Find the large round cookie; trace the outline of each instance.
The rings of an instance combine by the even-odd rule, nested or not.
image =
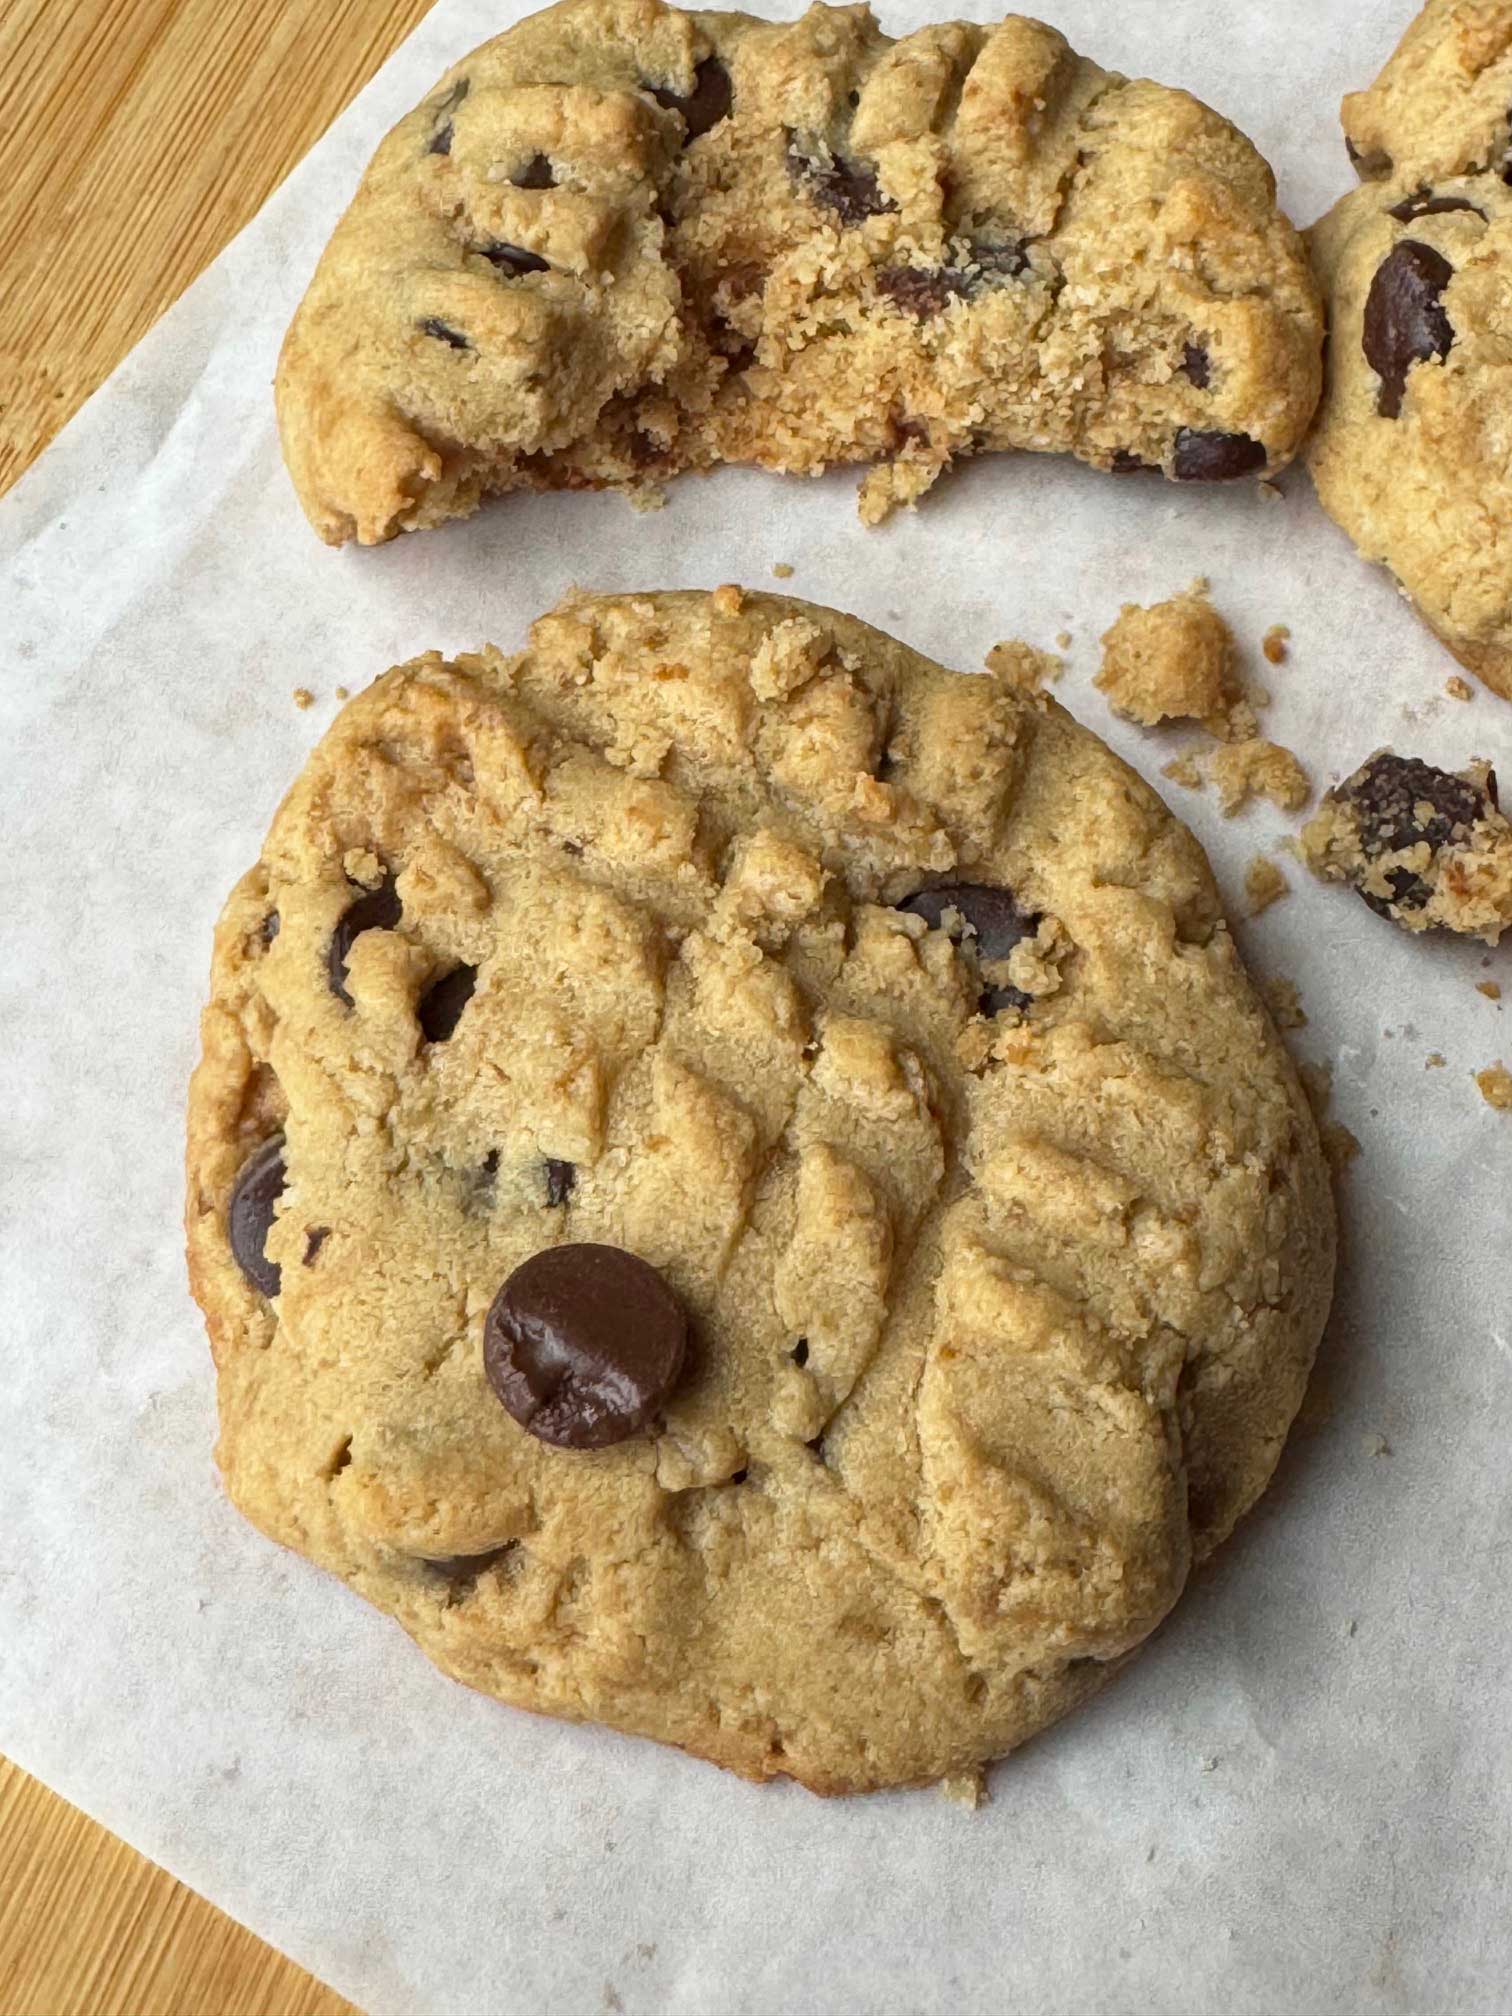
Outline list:
[[[786,1773],[827,1792],[929,1780],[1003,1753],[1086,1696],[1153,1627],[1267,1482],[1297,1406],[1330,1298],[1334,1218],[1314,1124],[1290,1063],[1239,962],[1203,855],[1150,789],[1050,700],[944,670],[853,619],[796,601],[726,590],[566,601],[515,656],[424,657],[387,674],[343,710],[291,792],[221,920],[188,1125],[188,1253],[218,1362],[223,1476],[246,1516],[392,1612],[445,1670],[516,1705],[658,1737],[757,1778]],[[599,1450],[551,1447],[506,1413],[484,1370],[484,1319],[502,1283],[530,1257],[570,1242],[620,1247],[656,1267],[689,1314],[692,1355],[664,1410],[628,1440]]]
[[[795,23],[677,10],[654,0],[563,0],[473,51],[384,140],[326,251],[285,341],[276,384],[283,446],[304,509],[325,540],[374,542],[474,510],[484,497],[517,490],[645,485],[729,460],[808,475],[835,463],[871,463],[860,501],[868,521],[920,496],[953,459],[997,449],[1070,452],[1102,468],[1206,481],[1275,471],[1298,450],[1320,392],[1321,312],[1302,244],[1276,205],[1272,173],[1243,134],[1186,93],[1105,73],[1043,24],[1012,14],[994,28],[946,22],[893,42],[863,6],[814,6]]]
[[[1320,499],[1367,559],[1387,564],[1453,655],[1497,693],[1512,698],[1512,192],[1497,175],[1485,174],[1417,184],[1368,183],[1341,200],[1312,232],[1313,252],[1331,302],[1327,389],[1307,460]]]

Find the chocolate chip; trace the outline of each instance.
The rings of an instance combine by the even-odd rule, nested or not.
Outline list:
[[[489,1151],[481,1167],[481,1174],[484,1179],[491,1182],[496,1176],[500,1162],[500,1152],[496,1149]]]
[[[946,912],[956,912],[962,925],[950,927],[952,937],[970,936],[980,964],[1006,959],[1016,945],[1036,932],[1041,917],[1021,910],[1011,892],[998,886],[958,883],[923,889],[893,906],[900,911],[923,918],[932,929],[945,929]],[[978,1000],[981,1012],[990,1016],[1007,1007],[1022,1009],[1030,1005],[1031,997],[1012,986],[987,987]]]
[[[1114,452],[1110,466],[1110,474],[1124,476],[1139,473],[1159,473],[1158,466],[1146,462],[1139,457],[1126,450],[1120,449]]]
[[[426,1041],[430,1043],[444,1042],[452,1035],[474,991],[478,968],[464,963],[453,969],[432,984],[419,1002],[417,1016]]]
[[[1193,385],[1199,389],[1208,389],[1210,382],[1210,359],[1206,349],[1188,342],[1184,346],[1181,369]]]
[[[1407,223],[1424,216],[1462,212],[1472,212],[1485,220],[1486,212],[1477,205],[1462,197],[1433,195],[1425,187],[1388,209],[1387,214],[1400,222]]]
[[[749,1473],[748,1467],[743,1467],[730,1474],[726,1481],[730,1484],[735,1485],[743,1484],[748,1479]]]
[[[800,1338],[792,1349],[790,1355],[794,1363],[801,1368],[806,1365],[809,1355],[809,1344],[807,1338]]]
[[[472,346],[465,335],[437,317],[426,317],[417,325],[421,333],[441,341],[457,350],[469,350]]]
[[[266,915],[259,929],[259,935],[264,946],[270,946],[278,935],[281,924],[279,913],[275,909]]]
[[[453,1583],[475,1581],[480,1575],[504,1561],[518,1549],[519,1541],[511,1540],[494,1549],[470,1556],[424,1557],[424,1565]]]
[[[1352,139],[1346,138],[1346,147],[1349,158],[1362,179],[1371,180],[1380,179],[1392,173],[1394,165],[1391,155],[1383,150],[1373,150],[1367,153],[1358,149]]]
[[[1406,239],[1397,244],[1382,263],[1371,284],[1364,311],[1362,344],[1366,359],[1381,381],[1376,408],[1383,417],[1397,418],[1400,413],[1408,373],[1414,363],[1447,355],[1456,335],[1439,298],[1453,276],[1453,268],[1440,252],[1420,241]]]
[[[555,1158],[547,1158],[545,1162],[546,1191],[548,1208],[565,1207],[573,1192],[576,1182],[576,1167],[572,1162]]]
[[[265,1241],[275,1217],[275,1207],[286,1183],[283,1136],[275,1135],[266,1140],[243,1164],[236,1179],[228,1205],[228,1236],[232,1254],[248,1282],[269,1299],[280,1293],[281,1268],[265,1256]]]
[[[538,190],[556,187],[556,181],[552,164],[547,155],[537,152],[525,166],[510,178],[513,186],[524,189]]]
[[[636,1255],[602,1244],[574,1244],[545,1249],[516,1268],[497,1293],[484,1324],[484,1365],[489,1382],[506,1411],[530,1433],[550,1445],[574,1449],[601,1448],[636,1435],[649,1424],[675,1385],[687,1348],[687,1321],[680,1304],[656,1270]]]
[[[860,163],[853,163],[836,156],[827,161],[815,160],[803,154],[794,142],[789,143],[788,158],[790,172],[803,184],[814,203],[835,213],[842,225],[853,226],[872,216],[896,211],[898,205],[882,193],[875,169]]]
[[[313,1264],[321,1248],[330,1235],[330,1226],[318,1226],[307,1229],[306,1247],[303,1257],[302,1264],[307,1267]]]
[[[458,81],[435,109],[437,118],[442,122],[437,128],[428,144],[427,153],[444,156],[450,154],[454,133],[454,124],[452,115],[465,99],[469,90],[469,80],[464,78]]]
[[[957,269],[943,268],[932,270],[904,266],[881,269],[876,276],[876,288],[900,309],[920,320],[929,319],[941,313],[952,300],[964,297],[970,285],[970,276]]]
[[[352,944],[361,933],[371,929],[392,929],[400,920],[402,908],[393,875],[387,872],[381,885],[356,898],[341,915],[333,932],[328,950],[328,981],[332,992],[349,1008],[354,1004],[346,988],[347,962]]]
[[[1495,805],[1494,788],[1482,792],[1471,781],[1413,758],[1403,758],[1387,750],[1371,759],[1329,795],[1354,809],[1358,823],[1360,848],[1368,862],[1424,844],[1434,851],[1467,831]],[[1361,889],[1365,901],[1381,915],[1392,909],[1420,910],[1432,894],[1429,884],[1410,870],[1400,867],[1387,874],[1393,893],[1389,899]],[[1429,807],[1426,819],[1420,808]]]
[[[1264,467],[1268,457],[1263,444],[1244,434],[1183,428],[1176,435],[1172,472],[1178,481],[1229,481],[1248,475]]]
[[[732,88],[728,70],[717,57],[710,56],[698,64],[694,74],[694,89],[685,97],[665,88],[653,85],[647,87],[659,106],[682,116],[686,129],[684,145],[703,135],[728,115],[732,101]]]
[[[505,278],[516,278],[531,273],[551,270],[549,261],[519,246],[503,241],[494,241],[475,248]]]

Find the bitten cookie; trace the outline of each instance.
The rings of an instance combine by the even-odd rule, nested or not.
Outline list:
[[[758,1779],[786,1773],[823,1792],[932,1780],[1001,1754],[1089,1695],[1154,1626],[1267,1482],[1298,1404],[1331,1294],[1334,1218],[1313,1119],[1279,1039],[1244,975],[1201,851],[1145,784],[1043,694],[946,671],[853,619],[798,602],[733,590],[569,601],[536,624],[524,652],[414,660],[347,705],[313,755],[221,918],[188,1123],[189,1266],[218,1363],[222,1474],[243,1513],[396,1616],[444,1670],[512,1704],[660,1738]]]
[[[1321,310],[1302,244],[1276,205],[1272,173],[1240,132],[1185,93],[1103,72],[1042,23],[1011,15],[994,29],[948,22],[893,42],[864,7],[814,7],[796,23],[675,10],[655,0],[566,0],[487,43],[455,67],[379,148],[287,334],[276,381],[283,448],[304,509],[325,540],[372,542],[473,511],[485,497],[518,490],[646,485],[728,461],[809,475],[837,463],[869,463],[860,509],[869,522],[920,496],[954,459],[997,449],[1068,452],[1102,468],[1208,481],[1274,472],[1297,452],[1320,393]]]
[[[1327,386],[1307,459],[1320,499],[1367,559],[1387,565],[1449,651],[1496,692],[1512,698],[1512,191],[1506,184],[1509,95],[1512,91],[1512,4],[1426,8],[1372,89],[1344,101],[1352,148],[1385,176],[1346,196],[1309,234],[1330,307]]]

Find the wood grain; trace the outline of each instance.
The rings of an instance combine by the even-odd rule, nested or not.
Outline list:
[[[428,0],[0,0],[0,493],[9,487],[179,293],[243,225],[431,4]],[[352,2016],[349,2004],[0,1757],[0,2016]]]

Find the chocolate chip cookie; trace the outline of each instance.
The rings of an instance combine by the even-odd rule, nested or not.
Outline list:
[[[1334,1221],[1314,1123],[1282,1045],[1242,970],[1202,853],[1148,787],[1038,689],[944,670],[853,619],[797,601],[726,590],[570,600],[535,625],[525,651],[414,660],[348,704],[317,749],[221,917],[188,1122],[189,1265],[218,1363],[222,1474],[244,1514],[396,1616],[444,1670],[512,1704],[664,1739],[757,1779],[786,1773],[826,1792],[931,1780],[1003,1753],[1090,1694],[1175,1603],[1186,1577],[1265,1487],[1301,1395],[1330,1296]]]
[[[1506,418],[1512,396],[1512,191],[1506,180],[1512,7],[1461,5],[1427,8],[1371,91],[1345,101],[1346,124],[1363,165],[1392,163],[1392,173],[1347,195],[1309,234],[1330,305],[1327,389],[1307,459],[1320,499],[1367,559],[1389,566],[1425,620],[1457,658],[1496,692],[1512,698],[1512,460]],[[1487,123],[1488,78],[1500,94],[1497,120]],[[1488,59],[1478,70],[1468,58],[1472,49]]]
[[[485,497],[525,489],[604,487],[643,492],[676,473],[733,461],[802,474],[864,462],[861,513],[870,522],[921,496],[954,459],[1000,449],[1066,452],[1118,474],[1156,468],[1178,481],[1218,481],[1273,472],[1297,451],[1320,392],[1321,310],[1300,240],[1276,206],[1272,173],[1242,134],[1185,93],[1103,72],[1042,23],[1011,15],[995,28],[947,22],[893,42],[864,7],[814,7],[796,23],[675,10],[654,0],[566,0],[481,46],[384,140],[319,266],[282,349],[276,389],[284,451],[305,511],[327,542],[372,542],[473,511]]]

